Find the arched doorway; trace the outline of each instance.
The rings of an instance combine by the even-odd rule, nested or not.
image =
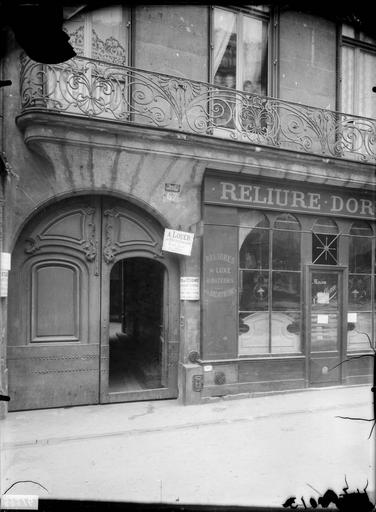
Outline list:
[[[163,230],[156,220],[135,206],[113,198],[82,196],[57,203],[41,212],[26,226],[18,240],[13,255],[13,267],[10,278],[8,333],[8,357],[10,410],[17,410],[125,401],[170,398],[177,396],[178,332],[178,274],[176,262],[170,255],[162,254],[161,247]]]

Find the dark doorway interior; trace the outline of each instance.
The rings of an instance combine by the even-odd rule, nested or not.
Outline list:
[[[162,264],[149,258],[133,257],[118,261],[112,269],[110,279],[110,318],[109,341],[110,348],[109,373],[109,392],[115,392],[134,391],[164,387],[163,364],[164,357],[163,320],[163,297],[164,275],[165,270]]]

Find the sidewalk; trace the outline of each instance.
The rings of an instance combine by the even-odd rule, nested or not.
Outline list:
[[[223,504],[236,505],[280,505],[289,495],[319,497],[312,488],[322,493],[330,486],[339,494],[345,485],[344,478],[346,474],[350,489],[363,488],[369,479],[368,494],[374,493],[374,439],[367,440],[372,423],[339,419],[335,416],[344,416],[372,418],[370,387],[361,386],[300,391],[236,400],[222,399],[201,405],[184,407],[176,400],[103,405],[11,413],[0,424],[2,487],[3,491],[17,480],[33,480],[47,488],[48,493],[36,484],[26,483],[13,487],[14,494],[30,493],[52,498]]]

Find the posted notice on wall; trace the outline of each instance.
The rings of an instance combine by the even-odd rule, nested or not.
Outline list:
[[[8,271],[6,270],[1,270],[0,273],[0,297],[7,297],[8,295]]]
[[[199,300],[200,296],[200,286],[198,277],[180,277],[180,300],[185,300],[192,301]]]
[[[12,254],[3,252],[1,253],[0,254],[0,297],[7,297],[8,295],[8,273],[11,268],[11,255]]]
[[[194,234],[192,233],[170,229],[165,229],[162,250],[165,251],[190,256],[191,254],[194,236]]]

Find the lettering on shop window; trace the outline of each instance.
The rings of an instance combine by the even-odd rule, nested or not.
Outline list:
[[[353,196],[353,192],[330,193],[329,191],[321,191],[297,190],[277,187],[263,183],[254,183],[250,184],[237,181],[228,181],[208,176],[205,182],[205,202],[209,203],[238,205],[243,206],[253,206],[259,208],[295,211],[330,214],[344,216],[355,216],[374,219],[376,212],[375,201],[369,197]]]
[[[205,294],[214,298],[222,298],[231,296],[235,294],[235,257],[222,253],[212,253],[205,256],[206,269],[205,278]]]

